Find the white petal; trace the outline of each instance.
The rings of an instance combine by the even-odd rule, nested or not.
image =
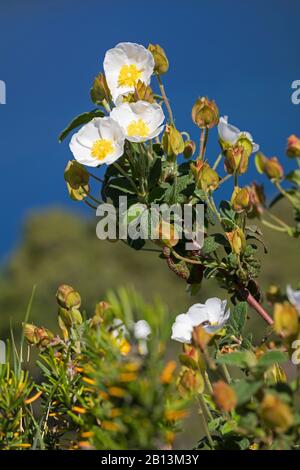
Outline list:
[[[221,299],[214,297],[216,298],[211,298],[206,300],[205,305],[207,309],[207,310],[210,323],[215,324],[213,323],[218,323],[222,320],[221,319],[223,311],[222,307],[222,303]]]
[[[194,305],[190,307],[187,313],[194,327],[199,325],[205,322],[209,321],[208,313],[205,305],[201,304],[194,304]]]
[[[140,340],[143,339],[147,339],[147,338],[151,333],[151,329],[147,321],[143,320],[140,320],[134,324],[134,334],[135,338]]]
[[[182,343],[191,343],[192,336],[192,332],[193,328],[191,324],[187,322],[183,321],[178,321],[180,322],[175,322],[172,327],[172,334],[171,339],[175,340]]]
[[[289,285],[288,285],[286,290],[288,299],[290,303],[294,305],[300,313],[300,290],[297,291],[292,289],[293,288]]]
[[[218,132],[221,139],[226,142],[233,144],[235,143],[240,133],[240,129],[228,123],[228,116],[223,116],[225,117],[221,117],[218,126]]]

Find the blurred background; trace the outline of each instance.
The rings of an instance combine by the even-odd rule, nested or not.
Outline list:
[[[208,0],[160,1],[143,2],[139,1],[59,0],[0,0],[0,79],[6,82],[6,105],[0,105],[1,204],[0,251],[0,338],[8,338],[10,318],[16,325],[22,320],[33,284],[37,284],[37,292],[31,316],[32,320],[50,327],[56,323],[55,291],[60,283],[69,283],[82,293],[85,308],[89,309],[104,296],[106,289],[124,285],[133,285],[150,300],[157,294],[161,296],[173,316],[185,311],[191,302],[183,284],[154,253],[137,253],[120,243],[99,242],[95,235],[96,219],[85,207],[69,200],[63,177],[64,166],[71,157],[67,142],[58,145],[58,134],[74,116],[93,108],[88,94],[95,75],[101,71],[105,51],[121,41],[137,42],[147,46],[149,42],[161,44],[169,56],[170,70],[163,80],[176,117],[176,125],[181,130],[189,130],[193,138],[198,139],[198,131],[191,121],[191,108],[196,98],[205,95],[216,100],[222,115],[229,115],[230,122],[251,133],[268,156],[277,155],[288,170],[293,164],[283,155],[287,136],[299,132],[300,107],[291,103],[291,83],[300,77],[299,48],[299,30],[300,2],[291,0],[266,2],[232,0],[213,2]],[[299,251],[299,243],[264,229],[271,255],[265,255],[265,263],[259,282],[263,287],[272,282],[285,286],[287,278],[291,283],[299,281],[299,265],[296,255]],[[213,283],[204,283],[203,288],[195,302],[220,293]],[[216,130],[212,130],[207,156],[213,160],[218,152]],[[249,177],[259,182],[262,178],[256,173],[252,157]],[[266,184],[267,197],[273,197],[272,187]],[[277,209],[285,218],[286,207],[281,204]]]

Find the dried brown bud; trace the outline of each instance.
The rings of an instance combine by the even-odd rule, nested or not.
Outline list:
[[[237,397],[235,392],[233,388],[225,382],[220,380],[220,381],[213,383],[213,397],[216,404],[219,409],[226,412],[230,412],[234,410],[237,404]]]

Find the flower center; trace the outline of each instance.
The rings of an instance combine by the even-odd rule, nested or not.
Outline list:
[[[127,130],[127,135],[130,136],[134,136],[147,137],[149,134],[150,130],[147,124],[146,124],[141,118],[136,121],[133,121],[128,125]]]
[[[102,160],[112,153],[114,151],[114,147],[112,141],[110,140],[104,139],[100,139],[96,141],[95,141],[91,149],[91,155],[99,160]]]
[[[119,72],[118,83],[119,87],[134,87],[140,78],[143,70],[139,70],[134,64],[129,64],[131,65],[123,65]]]

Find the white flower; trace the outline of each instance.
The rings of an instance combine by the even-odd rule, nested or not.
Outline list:
[[[123,337],[123,338],[129,335],[128,329],[126,327],[124,323],[121,319],[114,319],[112,325],[112,335],[114,338]]]
[[[249,132],[243,131],[232,125],[228,123],[228,115],[220,118],[218,126],[218,131],[220,139],[224,142],[233,145],[235,145],[239,138],[247,138],[251,142],[252,146],[252,153],[259,151],[259,145],[254,142],[252,136]]]
[[[193,324],[191,320],[187,314],[179,314],[175,319],[175,321],[172,327],[172,334],[171,339],[175,340],[182,343],[191,343],[193,327]]]
[[[298,311],[299,313],[300,311],[300,290],[293,290],[291,286],[289,285],[288,285],[286,290],[288,299],[290,303],[294,305]]]
[[[112,110],[110,115],[121,127],[127,139],[132,142],[143,142],[151,139],[159,135],[163,128],[162,124],[165,117],[161,106],[157,104],[153,104],[143,101],[139,101],[135,103],[123,103]]]
[[[207,333],[211,334],[222,328],[227,321],[230,315],[230,310],[226,310],[227,301],[216,298],[210,298],[203,304],[195,304],[191,306],[187,313],[177,316],[172,327],[172,339],[184,343],[191,343],[193,328],[200,325],[204,328]]]
[[[114,102],[116,103],[120,97],[133,91],[136,85],[139,80],[143,82],[147,85],[149,84],[154,68],[154,60],[152,54],[144,46],[133,43],[125,42],[117,44],[114,48],[107,51],[105,56],[103,65],[107,83],[111,93]]]
[[[137,340],[146,340],[151,333],[151,329],[150,326],[147,321],[143,320],[138,320],[134,325],[134,335]]]
[[[104,163],[110,165],[123,155],[124,142],[125,138],[124,134],[119,124],[109,117],[105,117],[103,118],[95,118],[84,126],[76,133],[72,137],[70,144],[70,148],[76,160],[82,164],[93,167],[99,166]]]
[[[197,326],[201,324],[205,330],[209,333],[213,333],[223,327],[227,321],[230,315],[230,308],[226,312],[227,300],[223,300],[216,298],[211,298],[206,301],[205,304],[195,304],[191,306],[187,313],[192,322],[193,326]]]

